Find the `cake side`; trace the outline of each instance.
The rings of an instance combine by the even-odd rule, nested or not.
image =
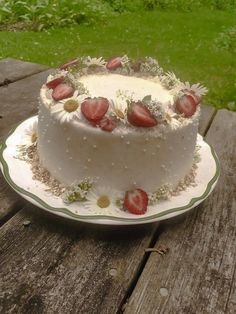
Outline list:
[[[68,186],[77,181],[89,177],[99,185],[110,186],[119,190],[125,190],[135,186],[140,186],[148,191],[154,190],[165,184],[169,184],[173,187],[190,171],[192,164],[196,141],[198,122],[197,115],[192,122],[176,130],[171,128],[165,128],[164,132],[154,133],[149,130],[141,132],[129,132],[124,133],[118,130],[114,133],[109,133],[105,132],[99,128],[95,128],[80,122],[63,125],[53,116],[50,113],[48,108],[41,104],[39,112],[38,133],[38,149],[40,158],[42,163],[52,174],[56,178],[61,182]]]

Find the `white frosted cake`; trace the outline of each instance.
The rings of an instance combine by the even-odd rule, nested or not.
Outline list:
[[[197,84],[191,86],[187,83],[181,83],[173,73],[165,73],[155,60],[147,57],[141,61],[132,61],[125,56],[111,59],[107,62],[101,58],[97,59],[88,57],[76,59],[64,65],[47,79],[47,83],[42,86],[40,93],[37,148],[40,162],[43,167],[49,171],[51,175],[63,185],[67,191],[63,196],[65,202],[80,201],[86,201],[90,189],[110,191],[112,195],[117,195],[117,206],[134,214],[141,214],[148,210],[148,204],[154,203],[161,191],[174,191],[178,186],[191,171],[193,164],[197,135],[200,110],[199,102],[206,89]],[[110,202],[109,193],[103,192],[98,199],[98,205],[104,209]]]

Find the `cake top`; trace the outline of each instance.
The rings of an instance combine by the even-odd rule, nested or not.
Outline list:
[[[199,84],[195,84],[191,86],[188,82],[183,83],[176,77],[174,73],[169,72],[165,73],[154,58],[147,57],[142,60],[131,60],[126,56],[113,58],[107,61],[102,58],[81,57],[71,61],[61,66],[54,74],[50,75],[41,90],[41,97],[44,103],[49,109],[51,114],[56,116],[61,123],[81,123],[93,127],[97,127],[104,131],[115,133],[118,130],[134,131],[151,129],[157,131],[161,129],[175,129],[192,122],[193,120],[197,119],[200,110],[199,106],[202,96],[206,94],[207,89]]]

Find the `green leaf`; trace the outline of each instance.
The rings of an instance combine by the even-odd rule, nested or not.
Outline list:
[[[146,95],[142,100],[143,103],[148,104],[151,100],[151,95]]]

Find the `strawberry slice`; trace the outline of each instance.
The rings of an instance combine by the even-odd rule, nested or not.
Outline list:
[[[120,57],[116,57],[111,59],[107,62],[106,67],[107,69],[111,71],[114,70],[115,70],[120,67],[122,67],[121,57],[120,59]]]
[[[146,106],[140,101],[136,102],[132,102],[129,109],[128,110],[127,116],[128,120],[132,125],[142,127],[151,127],[156,126],[158,122],[157,121]]]
[[[84,101],[82,102],[81,106],[81,110],[83,114],[87,120],[93,123],[97,123],[103,118],[107,111],[109,107],[109,100],[103,97],[96,97],[94,98],[88,98]]]
[[[147,210],[148,202],[148,196],[146,192],[141,189],[137,188],[126,192],[124,202],[123,207],[133,214],[140,215],[144,214]]]
[[[64,82],[64,78],[63,77],[60,77],[56,78],[46,83],[46,86],[51,89],[55,89],[58,85]]]
[[[103,130],[108,132],[112,132],[115,129],[117,125],[117,121],[116,119],[112,117],[104,116],[100,122],[99,123],[99,127]]]
[[[57,85],[55,89],[53,90],[52,95],[53,99],[56,101],[58,101],[72,96],[74,92],[74,89],[70,86],[66,84],[62,83],[58,85]]]
[[[175,105],[175,107],[178,113],[183,114],[184,117],[188,118],[192,116],[196,111],[197,107],[197,102],[196,97],[190,94],[185,94],[176,100]]]
[[[61,71],[62,70],[67,70],[69,67],[78,63],[78,59],[74,59],[64,64],[59,67]]]

